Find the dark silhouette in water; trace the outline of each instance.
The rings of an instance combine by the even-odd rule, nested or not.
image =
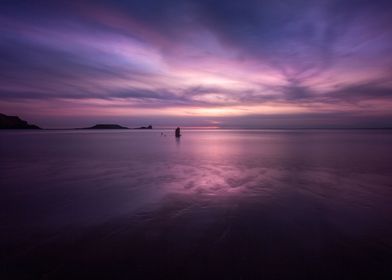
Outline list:
[[[152,125],[150,125],[146,127],[144,126],[136,128],[134,129],[152,129]]]
[[[129,129],[128,127],[124,127],[117,124],[98,124],[91,127],[85,128],[83,129]]]
[[[175,137],[177,138],[181,136],[180,132],[180,128],[178,126],[175,131]]]

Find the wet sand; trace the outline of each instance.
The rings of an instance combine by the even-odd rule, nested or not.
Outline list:
[[[4,133],[0,135],[2,153],[0,210],[1,224],[1,266],[0,275],[2,279],[228,279],[390,279],[392,272],[392,176],[390,172],[392,133],[384,131],[189,131],[179,142],[172,138],[159,137],[159,132],[62,132]]]

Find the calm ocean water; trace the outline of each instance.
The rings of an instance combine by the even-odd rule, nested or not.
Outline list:
[[[107,279],[392,279],[392,130],[185,130],[180,140],[175,140],[173,131],[150,130],[146,131],[4,131],[0,132],[0,279],[85,279],[101,277]]]

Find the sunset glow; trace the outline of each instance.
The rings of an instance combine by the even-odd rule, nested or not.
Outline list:
[[[249,122],[245,119],[234,124],[230,118],[237,116],[257,116],[263,124],[265,114],[277,119],[295,114],[305,123],[316,113],[338,126],[342,123],[346,126],[365,126],[376,122],[380,126],[390,126],[392,105],[391,58],[392,35],[387,2],[380,4],[363,3],[349,8],[340,8],[340,2],[321,1],[300,3],[265,1],[262,7],[253,0],[239,10],[235,1],[223,7],[199,3],[156,3],[157,12],[131,1],[126,4],[114,1],[84,1],[79,4],[48,5],[43,8],[28,4],[6,5],[0,15],[0,51],[3,58],[0,63],[2,72],[0,90],[0,105],[4,113],[12,114],[17,113],[35,122],[51,127],[65,127],[75,124],[84,125],[95,121],[98,116],[110,116],[117,121],[131,125],[148,121],[145,117],[158,116],[163,125],[208,125],[203,120],[189,118],[184,122],[181,116],[221,117],[220,122],[223,126],[242,126]],[[371,121],[364,123],[357,119],[358,115]],[[78,116],[84,116],[84,120],[76,121]],[[316,126],[327,125],[321,121]],[[176,121],[169,116],[180,117]]]

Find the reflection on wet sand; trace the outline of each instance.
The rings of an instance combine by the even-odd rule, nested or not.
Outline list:
[[[70,279],[74,278],[141,279],[389,279],[392,242],[392,221],[390,216],[392,201],[390,166],[392,162],[390,156],[392,135],[388,132],[377,135],[361,132],[344,133],[261,131],[187,132],[180,142],[157,134],[141,132],[136,133],[32,134],[28,140],[11,134],[2,136],[1,141],[14,141],[22,146],[17,154],[3,149],[1,202],[2,222],[1,255],[3,279]],[[22,170],[26,176],[19,176]]]

